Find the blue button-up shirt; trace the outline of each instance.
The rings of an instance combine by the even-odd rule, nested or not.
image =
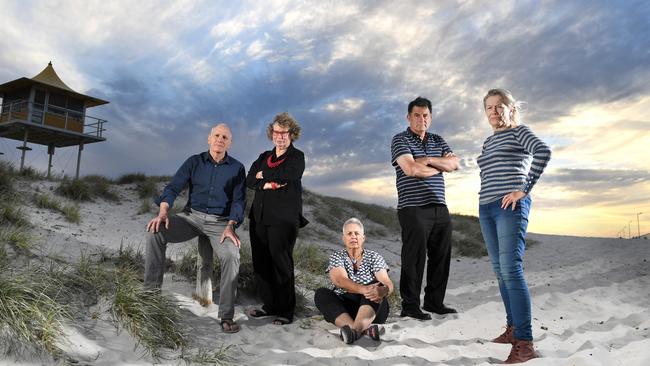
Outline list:
[[[189,199],[188,204],[192,209],[206,213],[227,217],[231,220],[236,221],[238,226],[242,221],[245,207],[245,169],[242,163],[227,154],[222,162],[218,163],[213,160],[208,151],[188,158],[178,170],[170,182],[164,189],[161,195],[155,201],[159,206],[161,202],[167,202],[171,209],[174,201],[184,188],[189,184]]]

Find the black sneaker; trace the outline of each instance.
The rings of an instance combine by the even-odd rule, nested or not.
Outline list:
[[[357,339],[356,334],[356,332],[347,325],[344,325],[340,330],[340,337],[343,342],[347,344],[351,344]]]

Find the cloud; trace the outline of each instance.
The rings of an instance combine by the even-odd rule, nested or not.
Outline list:
[[[448,200],[456,212],[475,212],[479,180],[475,162],[485,138],[492,133],[482,111],[481,98],[490,87],[505,87],[528,103],[524,121],[554,149],[553,160],[538,186],[538,207],[560,207],[564,200],[589,208],[598,203],[592,197],[604,197],[615,206],[614,190],[617,184],[644,185],[631,179],[630,172],[644,173],[648,156],[650,93],[650,26],[650,7],[644,3],[506,1],[488,9],[480,2],[439,1],[424,6],[418,1],[307,2],[286,0],[233,2],[183,1],[168,3],[153,2],[0,2],[4,36],[0,38],[0,60],[0,82],[37,74],[51,59],[63,80],[78,91],[109,100],[111,104],[93,109],[88,114],[108,119],[107,142],[86,147],[81,171],[113,176],[132,171],[170,175],[187,156],[203,148],[207,126],[223,121],[232,125],[235,140],[231,153],[247,165],[263,150],[272,147],[263,130],[277,112],[290,111],[303,126],[303,137],[295,144],[305,151],[308,161],[305,181],[320,192],[394,205],[396,195],[385,185],[394,184],[389,149],[390,137],[406,128],[406,104],[420,94],[433,100],[432,131],[441,135],[463,160],[463,171],[448,176]],[[632,180],[606,182],[619,173]],[[41,164],[35,148],[30,161]],[[9,152],[2,159],[16,159]]]

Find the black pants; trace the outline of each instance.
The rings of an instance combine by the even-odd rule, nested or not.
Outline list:
[[[402,232],[402,239],[400,289],[403,311],[417,311],[420,307],[420,295],[425,265],[427,261],[427,270],[424,303],[425,307],[440,307],[443,303],[448,281],[451,253],[451,240],[452,228],[450,216],[447,207],[443,205],[427,205],[418,207],[408,207],[398,210],[398,216]]]
[[[314,300],[316,306],[323,315],[326,321],[334,324],[337,317],[345,313],[349,314],[352,319],[355,319],[359,309],[363,305],[369,305],[374,309],[376,316],[372,323],[383,324],[386,320],[389,314],[389,305],[386,297],[380,304],[369,300],[360,294],[345,293],[341,295],[337,295],[334,291],[326,288],[318,288],[315,293]]]
[[[269,226],[257,223],[251,218],[250,225],[250,233],[252,257],[258,292],[263,304],[262,309],[270,315],[274,315],[286,318],[292,322],[296,303],[293,252],[298,231],[297,225],[286,224]]]

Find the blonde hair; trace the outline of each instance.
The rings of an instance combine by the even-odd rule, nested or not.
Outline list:
[[[521,122],[520,111],[522,103],[514,98],[509,90],[500,88],[496,88],[488,91],[483,100],[484,110],[486,107],[486,99],[492,96],[497,96],[501,97],[501,101],[508,106],[511,112],[510,121],[512,127],[518,126]]]
[[[276,115],[272,122],[267,126],[267,137],[272,141],[273,129],[273,125],[277,123],[281,127],[289,129],[289,135],[292,141],[299,139],[301,130],[301,128],[297,121],[287,112],[283,112],[283,113]]]

